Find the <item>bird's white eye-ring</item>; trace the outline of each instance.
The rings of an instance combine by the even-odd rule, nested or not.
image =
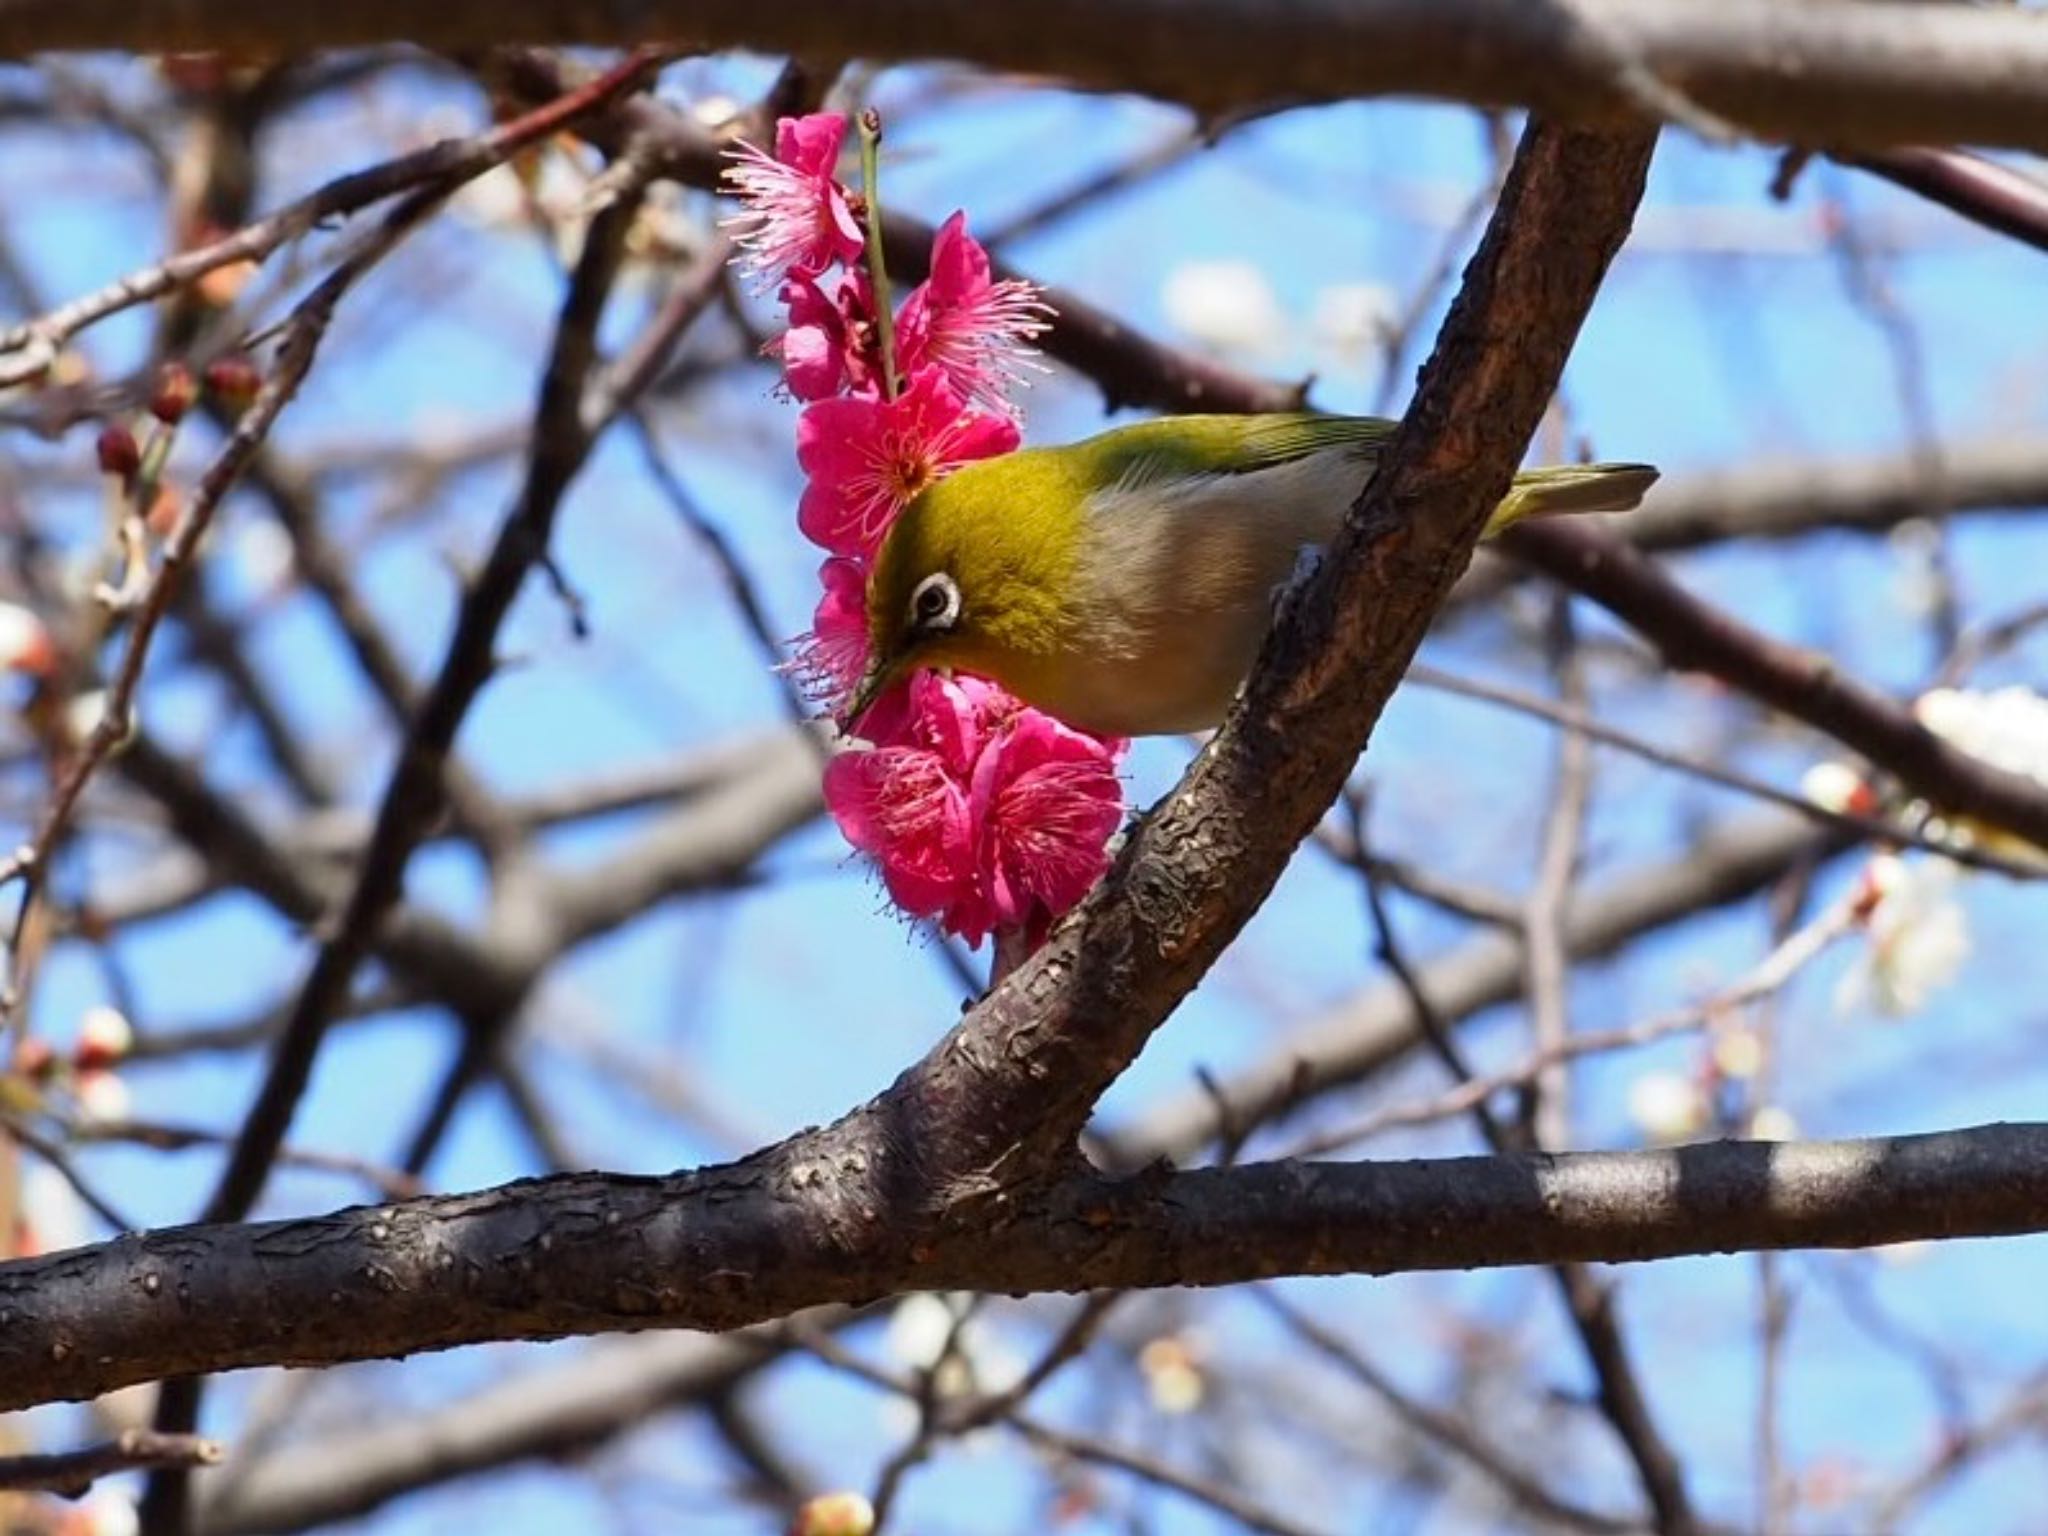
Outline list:
[[[926,577],[915,588],[911,597],[909,617],[912,627],[919,632],[941,632],[951,629],[958,620],[961,606],[961,596],[958,586],[947,573],[937,572]]]

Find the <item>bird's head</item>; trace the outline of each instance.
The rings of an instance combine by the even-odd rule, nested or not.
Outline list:
[[[841,718],[850,727],[889,689],[919,668],[958,668],[1013,686],[1057,651],[1072,629],[1074,590],[1089,489],[1084,466],[1069,457],[1070,450],[1037,448],[966,465],[932,484],[907,505],[890,528],[870,574],[865,598],[872,658]]]

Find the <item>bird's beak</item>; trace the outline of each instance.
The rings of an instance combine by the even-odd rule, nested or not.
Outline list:
[[[888,660],[873,658],[846,703],[837,713],[836,722],[842,734],[853,735],[861,720],[880,698],[898,679],[903,669],[900,660]]]

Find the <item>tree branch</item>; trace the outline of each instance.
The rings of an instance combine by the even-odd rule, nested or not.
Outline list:
[[[188,1467],[216,1465],[224,1458],[219,1443],[190,1434],[161,1434],[145,1429],[128,1429],[115,1440],[69,1452],[0,1457],[0,1489],[49,1492],[65,1497],[80,1497],[100,1478],[143,1469],[170,1466]]]
[[[0,1411],[98,1395],[134,1381],[259,1365],[318,1366],[486,1341],[653,1328],[733,1329],[829,1302],[860,1302],[907,1289],[1056,1291],[1228,1284],[1280,1275],[1372,1274],[1578,1260],[1618,1262],[1745,1250],[1849,1246],[2048,1230],[2048,1125],[2032,1123],[1858,1142],[1717,1143],[1671,1150],[1340,1164],[1264,1164],[1118,1181],[1082,1175],[1021,1199],[1002,1222],[958,1229],[931,1242],[869,1243],[830,1216],[852,1158],[880,1151],[837,1128],[810,1132],[737,1164],[667,1177],[579,1174],[308,1219],[164,1230],[0,1267]]]
[[[998,0],[966,6],[954,0],[792,0],[776,7],[735,7],[710,0],[646,0],[630,6],[565,6],[549,0],[447,0],[428,8],[403,0],[356,0],[348,6],[279,6],[267,0],[199,0],[140,6],[117,0],[12,0],[0,13],[0,58],[57,50],[110,49],[148,53],[211,50],[258,57],[402,40],[446,51],[478,50],[502,43],[618,44],[680,38],[702,47],[894,60],[945,57],[1181,101],[1209,114],[1282,102],[1397,94],[1530,107],[1563,122],[1609,129],[1640,120],[1645,110],[1767,137],[1843,148],[1938,142],[2048,149],[2048,32],[2027,12],[1956,4],[1811,6],[1776,0],[1583,0],[1534,6],[1521,0]]]
[[[597,1346],[565,1364],[524,1372],[442,1409],[360,1427],[281,1448],[246,1468],[240,1462],[224,1476],[200,1482],[197,1528],[208,1536],[295,1530],[363,1516],[405,1493],[527,1459],[560,1460],[578,1455],[669,1408],[723,1392],[782,1349],[774,1340],[744,1333],[721,1338],[675,1335]]]
[[[1844,153],[1835,158],[1900,185],[1987,228],[2040,249],[2048,250],[2048,184],[1996,161],[1955,150],[1909,146],[1860,154]]]
[[[1528,129],[1492,220],[1403,423],[1316,577],[1289,599],[1236,708],[1173,795],[1138,827],[1102,885],[1041,949],[897,1085],[896,1104],[918,1114],[903,1130],[939,1179],[983,1180],[1020,1155],[1050,1162],[1067,1156],[1094,1103],[1265,898],[1294,849],[1332,802],[1513,471],[1561,372],[1570,343],[1640,198],[1653,137],[1605,139],[1567,133],[1536,121]]]
[[[1634,547],[1591,530],[1553,524],[1509,530],[1502,547],[1607,608],[1651,641],[1671,666],[1707,672],[1849,746],[1898,779],[1905,787],[1944,810],[1968,814],[2048,848],[2048,787],[1985,762],[1948,744],[1921,725],[1909,709],[1841,672],[1830,659],[1777,641],[1698,600]]]

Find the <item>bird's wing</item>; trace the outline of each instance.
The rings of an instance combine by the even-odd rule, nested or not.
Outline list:
[[[1325,450],[1350,448],[1369,461],[1390,438],[1397,423],[1381,418],[1295,413],[1185,416],[1135,424],[1100,435],[1088,445],[1101,456],[1096,480],[1127,492],[1163,481],[1189,477],[1246,473],[1290,463]]]

